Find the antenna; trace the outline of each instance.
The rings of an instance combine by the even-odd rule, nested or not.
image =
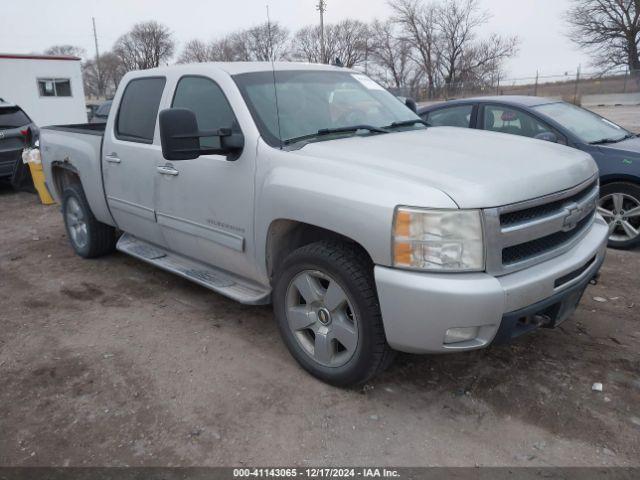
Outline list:
[[[280,141],[280,148],[283,149],[283,142],[281,132],[279,109],[277,90],[276,77],[274,61],[274,56],[272,39],[271,32],[271,25],[269,11],[269,6],[267,3],[266,7],[269,48],[270,53],[269,56],[271,61],[273,82],[276,114],[276,117],[278,129],[278,138]]]

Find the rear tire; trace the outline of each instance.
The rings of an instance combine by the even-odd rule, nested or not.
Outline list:
[[[608,246],[617,249],[628,249],[640,245],[640,185],[626,182],[612,182],[601,187],[598,211],[605,219],[609,225],[610,231]]]
[[[116,242],[116,233],[115,228],[98,221],[92,213],[83,190],[79,184],[73,184],[66,187],[63,193],[62,204],[62,212],[68,237],[73,248],[78,255],[85,258],[93,258],[105,255],[114,251]]]
[[[305,370],[322,381],[341,387],[363,384],[391,364],[395,353],[389,346],[386,340],[373,275],[373,264],[366,254],[356,245],[345,242],[323,241],[301,247],[290,254],[278,269],[274,291],[274,312],[282,338],[291,354]]]

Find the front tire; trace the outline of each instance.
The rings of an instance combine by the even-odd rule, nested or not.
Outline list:
[[[66,187],[63,193],[62,204],[62,209],[67,235],[74,250],[79,256],[86,258],[93,258],[105,255],[114,251],[116,242],[116,233],[114,227],[99,222],[92,213],[83,190],[79,184],[73,184]]]
[[[601,187],[598,211],[605,219],[609,225],[609,247],[620,249],[628,249],[640,244],[640,186],[626,182],[613,182]]]
[[[274,291],[274,312],[282,338],[292,355],[304,369],[314,376],[330,384],[343,387],[365,383],[391,363],[394,353],[386,341],[373,275],[373,265],[368,257],[358,246],[345,242],[320,241],[297,249],[287,257],[279,268]]]

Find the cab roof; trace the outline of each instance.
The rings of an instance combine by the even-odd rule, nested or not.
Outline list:
[[[143,71],[146,73],[166,73],[174,71],[192,71],[196,70],[201,71],[210,68],[214,68],[222,70],[231,75],[260,72],[302,70],[325,71],[350,72],[355,73],[355,71],[347,68],[321,64],[298,62],[205,62],[201,63],[183,64],[155,68]]]

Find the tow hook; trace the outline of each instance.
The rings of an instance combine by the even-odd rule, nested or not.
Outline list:
[[[594,275],[594,276],[589,282],[590,285],[597,285],[600,277],[600,273],[598,273]]]
[[[548,316],[543,314],[539,314],[532,317],[530,322],[538,327],[542,327],[547,325],[551,323],[552,319]]]

